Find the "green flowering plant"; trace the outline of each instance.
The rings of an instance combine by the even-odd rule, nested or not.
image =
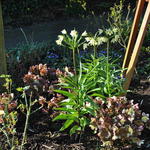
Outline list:
[[[91,60],[87,60],[87,63],[84,64],[87,71],[89,66],[91,68],[94,63],[98,63],[97,72],[94,74],[93,74],[95,77],[95,79],[99,79],[97,82],[97,88],[99,88],[99,94],[100,94],[107,97],[116,96],[120,95],[126,92],[123,88],[123,84],[124,80],[120,75],[123,71],[118,65],[113,62],[112,61],[111,63],[112,59],[110,59],[110,43],[115,42],[117,41],[119,37],[118,36],[114,36],[117,32],[117,28],[115,28],[112,30],[108,28],[109,29],[100,29],[96,32],[94,36],[86,36],[85,38],[86,42],[84,43],[84,47],[87,48],[90,46],[92,46],[94,50],[94,55]],[[106,57],[103,55],[100,56],[102,57],[96,57],[96,51],[98,50],[98,46],[102,45],[105,44],[106,46]]]
[[[108,98],[107,99],[105,104],[102,100],[98,102],[100,108],[97,112],[97,113],[96,117],[91,118],[91,124],[90,126],[92,130],[96,133],[102,143],[102,146],[112,149],[113,148],[122,148],[129,145],[134,144],[139,145],[143,144],[143,140],[140,140],[139,136],[140,136],[142,132],[145,127],[149,128],[150,126],[149,114],[142,113],[138,105],[133,103],[133,100],[129,101],[124,97],[114,97],[116,96]]]
[[[94,77],[93,79],[93,83],[95,83],[95,87],[96,89],[95,94],[97,94],[92,96],[97,96],[103,98],[114,96],[118,96],[123,94],[127,92],[123,89],[123,84],[125,80],[125,79],[120,76],[123,70],[116,64],[113,62],[111,62],[111,59],[105,56],[101,56],[101,57],[95,59],[94,57],[91,57],[91,59],[87,60],[86,63],[83,63],[83,71],[85,74],[91,70],[92,68],[96,67],[96,68],[93,72],[92,76]],[[107,60],[109,59],[109,61]]]
[[[87,36],[87,32],[85,31],[80,35],[75,29],[70,32],[70,36],[65,29],[61,31],[62,35],[58,35],[58,40],[56,40],[57,45],[59,45],[65,47],[66,47],[70,50],[72,50],[72,58],[75,71],[77,67],[76,66],[76,52],[79,56],[79,48],[84,44],[84,40],[83,37]]]
[[[96,68],[96,66],[90,70],[85,74],[82,71],[82,67],[80,63],[80,67],[79,74],[74,74],[70,72],[68,72],[68,74],[66,77],[62,76],[60,81],[61,89],[56,90],[54,91],[60,93],[65,96],[65,99],[64,100],[60,102],[59,106],[60,107],[55,109],[61,111],[61,113],[53,119],[53,121],[60,120],[66,120],[62,127],[61,127],[60,131],[62,131],[68,128],[70,129],[70,135],[77,133],[81,135],[84,131],[85,127],[89,125],[90,121],[89,116],[92,115],[92,116],[95,115],[95,110],[97,109],[97,105],[94,102],[92,98],[88,92],[92,90],[94,90],[94,86],[92,74]]]
[[[61,94],[66,98],[60,102],[59,107],[55,109],[61,111],[63,111],[53,120],[66,120],[66,122],[65,122],[60,130],[62,131],[68,128],[72,128],[70,130],[70,134],[77,133],[83,133],[85,127],[89,125],[89,116],[95,116],[95,113],[98,108],[94,101],[96,101],[101,98],[105,101],[107,97],[115,95],[117,96],[124,93],[124,91],[122,87],[123,80],[118,78],[117,77],[118,73],[120,76],[120,70],[115,70],[114,66],[113,64],[109,64],[109,69],[110,67],[109,74],[109,81],[108,83],[107,76],[107,60],[106,56],[95,59],[93,56],[91,60],[87,60],[87,62],[85,63],[80,63],[80,68],[76,75],[72,72],[71,72],[66,68],[67,75],[62,74],[59,79],[60,85],[59,83],[60,89],[54,91]]]

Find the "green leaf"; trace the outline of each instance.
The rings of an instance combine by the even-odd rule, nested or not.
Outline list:
[[[78,113],[74,113],[72,114],[61,114],[57,116],[53,119],[53,121],[60,120],[68,120],[69,119],[74,120],[78,118],[78,116],[79,118]]]
[[[18,87],[16,90],[19,92],[23,92],[24,89],[22,87]]]
[[[65,81],[67,85],[68,83],[68,86],[77,87],[78,85],[77,86],[76,76],[72,76],[74,77],[67,77],[63,78]]]
[[[93,88],[95,88],[95,83],[92,82],[94,81],[90,81],[88,80],[89,83],[86,85],[86,89],[89,90]],[[89,93],[89,92],[88,91],[88,93]]]
[[[91,115],[95,116],[95,111],[91,108],[87,107],[86,109],[88,113],[93,114]]]
[[[85,128],[86,124],[87,126],[89,122],[88,121],[86,117],[82,117],[81,119],[80,117],[80,126],[84,128]]]
[[[60,131],[62,131],[68,128],[74,121],[75,120],[67,120],[61,128]]]
[[[73,106],[77,104],[74,102],[69,102],[71,101],[67,102],[60,102],[59,105],[62,106],[67,106],[65,105]]]
[[[77,125],[73,126],[70,130],[70,135],[74,134],[76,131],[81,131],[81,127]]]
[[[100,91],[102,89],[100,88],[96,88],[91,90],[87,93],[95,92],[96,91]]]
[[[64,108],[55,108],[53,109],[63,111],[70,112],[78,112],[75,110],[70,108],[66,108],[62,107]]]
[[[64,95],[65,96],[69,97],[70,98],[74,98],[74,94],[71,93],[63,90],[53,90],[56,92]]]
[[[104,91],[107,95],[108,93],[108,91],[106,87],[104,87]]]
[[[97,93],[95,93],[90,96],[94,96],[102,98],[107,98],[105,96]]]

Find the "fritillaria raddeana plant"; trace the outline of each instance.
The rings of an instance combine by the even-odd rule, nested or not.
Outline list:
[[[79,56],[79,48],[83,45],[85,41],[84,42],[83,37],[87,36],[87,32],[85,31],[80,35],[75,29],[70,32],[70,36],[65,29],[60,32],[63,34],[59,35],[58,36],[58,40],[56,40],[56,44],[61,46],[66,47],[70,50],[72,50],[72,55],[74,68],[76,71],[76,52]]]
[[[53,119],[55,120],[53,121],[60,120],[65,120],[65,122],[60,130],[61,131],[62,131],[68,128],[70,129],[70,135],[77,133],[81,136],[83,133],[86,126],[89,125],[89,121],[90,121],[88,116],[90,115],[94,115],[97,108],[95,107],[97,107],[90,95],[90,94],[87,93],[92,93],[91,89],[92,90],[94,91],[95,85],[95,83],[93,83],[93,78],[94,78],[93,74],[96,68],[97,64],[93,67],[94,68],[89,69],[85,75],[82,71],[82,66],[80,66],[79,74],[73,74],[68,72],[68,76],[64,77],[62,76],[60,82],[61,80],[60,84],[62,89],[55,90],[55,92],[61,93],[61,94],[65,96],[65,98],[59,105],[60,107],[55,109],[61,111],[61,113]]]
[[[83,46],[84,49],[90,47],[94,48],[94,55],[91,60],[85,63],[79,63],[80,65],[78,69],[79,71],[76,73],[66,77],[62,77],[61,80],[65,82],[60,83],[62,89],[54,91],[62,94],[67,98],[60,104],[60,108],[56,109],[64,112],[59,115],[53,120],[66,120],[60,131],[62,131],[68,128],[72,127],[70,130],[70,134],[77,133],[77,132],[82,133],[87,125],[89,124],[89,119],[87,116],[95,114],[97,107],[93,101],[93,96],[101,97],[105,99],[105,97],[112,95],[114,88],[116,92],[116,86],[111,90],[113,82],[114,77],[111,75],[110,71],[112,67],[112,64],[109,64],[109,42],[111,38],[112,40],[111,34],[109,30],[105,30],[99,29],[94,36],[87,34],[85,30],[80,36],[76,30],[72,30],[69,36],[66,30],[63,30],[61,35],[58,36],[57,44],[62,46],[67,47],[73,51],[73,55],[74,67],[76,68],[75,56],[75,52],[79,53],[79,46]],[[103,44],[107,44],[107,55],[106,59],[100,58],[102,59],[96,58],[98,46]],[[102,87],[97,86],[100,85],[102,85]],[[118,92],[122,92],[122,88],[121,90]]]

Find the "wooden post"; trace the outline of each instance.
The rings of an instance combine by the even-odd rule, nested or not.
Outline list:
[[[6,74],[7,73],[6,68],[6,60],[5,49],[4,46],[5,48],[4,43],[4,33],[3,24],[2,11],[1,0],[0,1],[0,76],[2,74]]]
[[[146,0],[139,0],[137,6],[135,15],[131,31],[129,39],[128,44],[125,55],[124,59],[123,66],[122,68],[124,69],[128,67],[132,52],[133,52],[133,50],[136,38],[138,31],[138,27],[140,18],[142,14],[145,1]],[[126,70],[125,72],[124,70],[124,76],[125,74]]]
[[[146,9],[146,10],[142,23],[138,36],[136,41],[135,46],[133,50],[133,51],[129,64],[126,74],[126,81],[124,85],[124,89],[126,89],[126,91],[129,87],[131,80],[131,79],[133,75],[134,71],[137,61],[139,55],[143,42],[145,36],[149,21],[150,21],[150,0],[148,0],[148,5]]]

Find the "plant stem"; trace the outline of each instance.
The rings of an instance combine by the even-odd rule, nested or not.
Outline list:
[[[75,49],[73,49],[73,62],[75,73],[76,75],[76,66],[75,53]]]
[[[109,65],[109,41],[108,39],[107,46],[107,72],[106,70],[107,74],[107,84],[108,94],[110,98],[110,87],[109,83],[110,79],[109,78],[110,74]]]
[[[94,44],[94,60],[96,57],[96,46]]]
[[[23,137],[20,150],[23,150],[23,147],[26,139],[26,135],[28,124],[30,113],[30,108],[28,112],[27,112],[25,125],[23,135]]]
[[[80,65],[81,61],[80,53],[78,47],[77,49],[79,61],[79,65]]]
[[[11,140],[12,144],[11,150],[14,150],[14,143],[15,135],[13,133],[12,142]]]
[[[20,150],[23,150],[24,142],[25,144],[27,130],[28,126],[29,119],[31,112],[31,101],[30,99],[29,106],[25,106],[29,109],[27,109],[26,120],[23,134],[23,137]]]
[[[2,131],[6,137],[7,141],[7,143],[8,143],[11,148],[12,146],[10,142],[9,136],[8,136],[7,132],[5,132],[4,130]]]

